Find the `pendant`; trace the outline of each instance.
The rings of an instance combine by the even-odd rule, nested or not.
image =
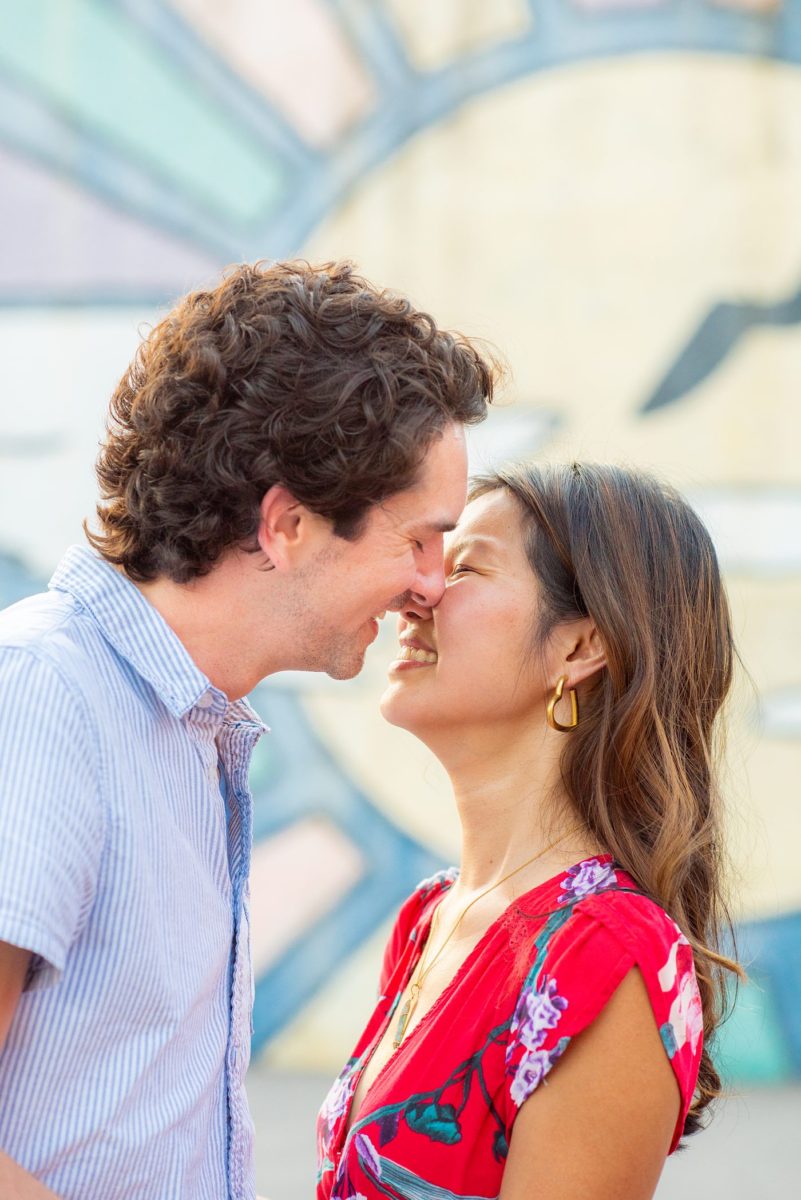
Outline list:
[[[417,1003],[417,998],[420,988],[413,983],[409,997],[401,1010],[393,1041],[393,1047],[396,1051],[400,1045],[409,1022]]]

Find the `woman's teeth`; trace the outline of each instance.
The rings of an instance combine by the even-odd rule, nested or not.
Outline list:
[[[401,646],[397,656],[397,661],[413,661],[422,663],[435,664],[438,660],[438,655],[434,652],[418,649],[405,644]]]

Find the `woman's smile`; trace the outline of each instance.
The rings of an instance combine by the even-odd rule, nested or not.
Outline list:
[[[434,665],[438,662],[438,654],[431,646],[415,635],[400,638],[400,647],[394,660],[390,665],[389,673]]]

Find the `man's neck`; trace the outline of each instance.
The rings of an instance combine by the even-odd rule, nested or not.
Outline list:
[[[262,578],[253,580],[254,569],[251,563],[242,563],[238,556],[230,556],[206,575],[198,577],[185,584],[177,583],[165,577],[134,584],[177,636],[196,665],[209,679],[211,683],[233,701],[247,694],[264,678],[282,667],[277,653],[274,664],[265,645],[265,627],[268,621],[261,615],[261,606],[267,607]],[[276,648],[281,646],[281,629],[274,628]],[[254,603],[254,591],[260,589],[260,602]]]

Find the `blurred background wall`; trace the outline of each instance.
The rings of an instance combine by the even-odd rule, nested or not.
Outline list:
[[[109,395],[145,330],[186,290],[214,280],[228,262],[266,257],[353,258],[368,276],[408,293],[442,323],[490,340],[511,364],[506,402],[471,439],[475,466],[528,455],[620,460],[656,469],[691,495],[713,530],[728,580],[741,652],[753,679],[742,678],[732,712],[728,777],[741,949],[753,976],[721,1038],[727,1070],[735,1080],[777,1082],[801,1075],[801,802],[801,2],[787,0],[131,0],[1,0],[0,48],[0,604],[40,588],[94,506],[93,462]],[[455,857],[456,823],[442,776],[424,749],[376,716],[393,634],[388,622],[360,678],[344,686],[313,675],[278,677],[253,697],[274,731],[254,763],[253,937],[257,977],[254,1044],[278,1068],[338,1071],[373,1000],[380,951],[396,907],[420,878]]]

